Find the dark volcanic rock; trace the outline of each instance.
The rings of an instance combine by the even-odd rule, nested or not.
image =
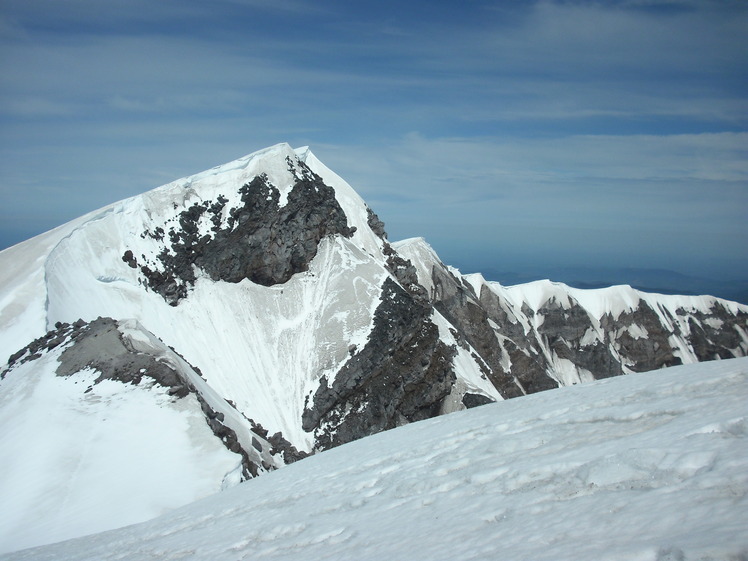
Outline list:
[[[595,331],[592,318],[578,303],[572,300],[569,306],[565,307],[552,298],[538,310],[538,315],[543,316],[543,322],[536,330],[545,340],[546,345],[555,352],[557,357],[568,360],[590,372],[598,379],[622,374],[621,362],[611,353],[609,345],[595,339],[590,343],[582,343],[588,331]]]
[[[702,302],[694,301],[693,308],[671,312],[663,302],[654,309],[642,298],[632,306],[614,316],[608,313],[599,318],[593,316],[561,285],[548,284],[549,296],[533,310],[520,291],[505,291],[498,285],[496,291],[489,283],[479,282],[480,294],[476,294],[472,279],[453,274],[446,266],[436,261],[419,264],[419,272],[429,265],[431,291],[428,302],[452,325],[450,332],[459,346],[470,353],[479,369],[482,378],[489,380],[502,397],[509,398],[555,388],[562,385],[682,364],[682,354],[689,354],[688,347],[699,360],[744,356],[748,349],[745,333],[748,326],[748,314],[717,301],[708,312],[699,311]],[[411,274],[410,263],[384,248],[390,259],[389,270],[400,272],[401,284]]]
[[[287,204],[279,209],[278,202],[279,193],[267,180],[266,176],[259,176],[241,189],[243,206],[236,215],[236,227],[232,230],[219,230],[214,238],[198,244],[195,263],[215,280],[238,282],[245,278],[262,285],[272,285],[286,282],[294,274],[306,270],[309,262],[316,254],[318,242],[325,236],[339,234],[349,238],[354,232],[347,226],[347,218],[335,198],[334,190],[328,186],[317,175],[306,175],[298,180],[288,196]]]
[[[541,333],[552,339],[562,338],[567,341],[580,340],[584,335],[586,331],[592,327],[592,321],[586,311],[577,304],[573,303],[568,307],[563,306],[553,298],[549,299],[536,313],[544,318],[538,330]]]
[[[398,281],[411,295],[415,299],[420,303],[424,305],[429,305],[429,300],[427,292],[419,283],[416,269],[409,260],[403,258],[395,252],[389,244],[385,242],[384,248],[384,252],[387,257],[386,265],[388,269]]]
[[[377,236],[383,240],[387,240],[387,235],[385,229],[385,225],[373,211],[367,206],[366,208],[367,212],[367,223],[370,228]]]
[[[489,370],[487,374],[490,381],[505,399],[522,395],[522,391],[515,381],[515,376],[510,372],[505,372],[501,364],[504,351],[489,321],[489,315],[476,297],[471,287],[462,283],[446,269],[439,267],[433,267],[432,274],[433,291],[432,296],[433,305],[458,331],[458,338],[463,340],[473,347]],[[539,380],[548,378],[543,369],[537,369]],[[549,384],[554,382],[549,380]]]
[[[492,399],[484,395],[469,393],[465,393],[462,399],[462,403],[464,404],[467,409],[472,408],[496,402]]]
[[[133,268],[137,268],[137,261],[133,254],[132,250],[127,250],[123,255],[122,260],[126,263],[127,263],[129,267]]]
[[[98,383],[106,379],[116,380],[126,383],[138,384],[144,376],[148,376],[164,387],[175,388],[175,397],[182,397],[189,393],[184,381],[172,367],[150,355],[135,351],[119,331],[117,322],[110,318],[99,318],[87,324],[82,333],[75,343],[64,350],[59,359],[60,363],[56,371],[58,376],[69,376],[86,368],[92,368],[101,373],[94,383]]]
[[[669,340],[672,330],[663,325],[657,313],[643,300],[639,300],[637,307],[633,310],[621,313],[615,320],[608,313],[600,319],[601,328],[606,332],[606,336],[612,341],[626,365],[633,371],[642,372],[682,364],[682,360],[674,354],[675,350]],[[645,335],[640,337],[634,337],[630,331],[631,326],[644,331]]]
[[[443,399],[449,394],[455,379],[451,361],[456,351],[439,340],[437,325],[430,321],[431,308],[415,299],[389,277],[384,282],[381,301],[375,313],[373,330],[365,347],[352,356],[337,374],[331,387],[324,378],[303,414],[303,428],[308,431],[315,431],[316,449],[327,449],[395,426],[439,415]]]
[[[169,230],[168,239],[158,256],[158,264],[144,264],[139,266],[148,286],[172,305],[176,305],[184,298],[195,281],[195,267],[201,269],[213,279],[236,283],[246,278],[256,283],[267,286],[286,282],[294,274],[307,270],[309,263],[316,254],[318,245],[322,238],[333,235],[352,236],[355,229],[348,227],[346,215],[336,200],[334,189],[327,185],[302,162],[292,163],[289,158],[289,168],[297,178],[282,208],[279,203],[281,193],[271,184],[265,174],[259,175],[239,189],[242,205],[226,211],[226,197],[219,196],[217,201],[204,201],[193,205],[178,214],[178,228]],[[199,222],[207,213],[210,217],[212,235],[199,236]],[[122,257],[131,266],[136,263],[129,249]],[[228,216],[223,227],[222,216]],[[148,237],[158,240],[156,236],[149,233]]]
[[[38,358],[43,354],[61,345],[67,345],[60,355],[56,375],[66,377],[87,368],[95,369],[99,374],[94,383],[99,383],[106,379],[115,380],[125,383],[139,384],[144,376],[151,378],[159,384],[172,390],[170,394],[178,398],[186,395],[193,389],[187,381],[182,379],[178,372],[165,362],[151,355],[136,351],[122,335],[118,328],[118,324],[113,318],[99,318],[91,322],[77,321],[72,324],[58,322],[55,328],[11,356],[3,376],[14,367]]]
[[[49,331],[44,335],[34,340],[25,347],[14,353],[8,359],[6,367],[0,374],[0,379],[5,377],[13,368],[20,365],[40,358],[44,352],[45,353],[59,346],[75,340],[82,336],[85,333],[87,325],[84,321],[79,319],[72,324],[59,322],[55,323],[55,329]]]
[[[699,361],[733,358],[740,355],[739,347],[742,341],[738,328],[744,327],[748,321],[748,314],[741,311],[734,315],[729,312],[723,305],[717,302],[711,309],[711,314],[705,314],[701,312],[691,312],[688,319],[689,333],[688,339]],[[686,316],[685,310],[677,310],[676,313]]]
[[[267,438],[268,441],[272,446],[270,453],[274,455],[280,455],[285,464],[293,463],[309,456],[309,454],[303,451],[300,451],[287,440],[283,436],[281,432],[277,432]]]
[[[479,301],[480,305],[485,311],[493,329],[498,336],[502,338],[502,345],[509,358],[510,368],[508,373],[499,365],[505,379],[504,385],[509,377],[513,377],[517,384],[525,394],[529,394],[557,387],[557,383],[549,375],[551,367],[543,352],[537,333],[531,330],[526,333],[521,321],[502,304],[498,296],[486,287],[482,286]],[[525,304],[520,311],[529,320],[536,314]],[[502,396],[506,398],[519,396],[516,389],[508,386],[510,391],[506,393],[502,392]]]

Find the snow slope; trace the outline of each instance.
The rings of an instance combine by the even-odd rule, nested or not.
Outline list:
[[[411,424],[330,450],[147,522],[98,535],[2,556],[2,560],[74,560],[209,559],[214,560],[279,559],[483,559],[599,561],[603,560],[744,559],[748,553],[748,358],[674,367],[654,374],[634,374],[545,392]]]
[[[240,455],[230,452],[208,427],[201,406],[193,394],[178,399],[148,377],[137,386],[108,379],[94,384],[100,373],[88,368],[64,377],[56,375],[62,346],[36,360],[19,365],[0,381],[0,448],[3,460],[0,464],[0,551],[54,542],[150,519],[169,510],[217,492],[222,488],[240,482],[242,468]],[[130,327],[130,337],[145,335]]]

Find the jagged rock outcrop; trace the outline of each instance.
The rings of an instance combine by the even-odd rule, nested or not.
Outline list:
[[[694,311],[690,312],[680,307],[675,314],[680,317],[687,317],[689,331],[688,340],[694,351],[699,361],[731,358],[739,354],[741,348],[745,345],[744,330],[745,326],[748,321],[748,312],[740,311],[732,314],[721,302],[716,302],[708,314],[701,311]]]
[[[74,344],[67,346],[61,354],[56,372],[58,376],[69,376],[89,367],[100,373],[93,383],[97,384],[105,380],[113,380],[128,384],[139,384],[144,376],[152,379],[162,386],[170,388],[170,394],[180,399],[195,389],[187,381],[182,379],[176,369],[163,361],[158,361],[154,356],[136,351],[122,335],[115,320],[101,317],[93,321],[79,326],[71,334],[75,333]],[[63,325],[57,331],[64,329]]]
[[[336,375],[331,385],[325,377],[304,410],[303,429],[314,432],[317,449],[325,449],[358,439],[403,424],[435,416],[439,413],[443,399],[449,394],[455,377],[451,361],[455,351],[440,341],[437,327],[430,321],[431,309],[391,279],[386,279],[382,291],[381,301],[375,313],[374,325],[367,344],[353,355]]]
[[[385,225],[380,219],[377,214],[372,211],[370,207],[366,206],[367,216],[367,224],[374,234],[383,240],[387,240],[387,235],[385,229]]]
[[[621,313],[617,318],[613,318],[611,314],[607,314],[600,319],[600,325],[620,357],[622,364],[634,371],[641,372],[675,365],[682,364],[682,359],[674,354],[677,349],[673,345],[670,340],[672,335],[678,336],[682,333],[678,324],[664,325],[661,318],[655,312],[645,301],[639,300],[635,309]]]
[[[670,297],[640,293],[628,287],[613,287],[599,297],[611,301],[611,307],[598,314],[584,307],[578,298],[588,292],[545,281],[509,288],[483,280],[479,275],[463,276],[443,265],[423,240],[416,239],[396,244],[395,248],[402,257],[420,263],[417,268],[420,282],[429,287],[429,301],[451,324],[460,341],[464,342],[479,359],[485,374],[504,399],[571,384],[634,372],[642,372],[699,360],[745,356],[748,352],[748,313],[740,306],[708,297]]]
[[[319,241],[326,236],[339,235],[350,237],[356,229],[348,226],[345,213],[335,198],[335,191],[301,161],[287,158],[289,169],[296,179],[284,205],[280,205],[280,190],[269,181],[267,174],[258,175],[238,189],[241,205],[227,209],[228,199],[222,195],[195,204],[177,214],[178,228],[171,227],[167,232],[168,242],[164,241],[164,228],[158,227],[147,236],[164,244],[155,263],[139,265],[146,284],[172,305],[177,305],[196,280],[195,268],[206,272],[211,279],[236,283],[244,279],[266,286],[284,283],[294,274],[307,270],[308,264],[316,254]],[[121,259],[134,269],[138,262],[129,248]],[[200,222],[210,216],[211,230],[201,235]],[[376,215],[372,214],[372,223],[376,225]]]
[[[577,302],[570,299],[568,306],[564,306],[555,298],[551,298],[536,312],[539,318],[537,330],[542,346],[549,349],[552,357],[570,362],[579,368],[591,373],[597,379],[623,374],[620,362],[612,353],[606,336],[602,341],[596,338],[584,336],[595,332],[593,320],[589,315]]]
[[[490,323],[489,315],[477,299],[471,287],[461,281],[444,267],[433,267],[431,280],[433,305],[454,327],[458,335],[458,339],[467,342],[487,368],[487,377],[504,398],[520,396],[523,392],[513,376],[503,368],[502,361],[506,352],[502,347]]]

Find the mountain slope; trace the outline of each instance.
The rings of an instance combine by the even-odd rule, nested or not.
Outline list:
[[[746,355],[748,351],[748,307],[709,297],[676,297],[647,294],[625,287],[585,292],[547,281],[507,288],[448,268],[421,239],[389,244],[383,223],[346,182],[323,165],[310,151],[281,144],[112,205],[0,253],[0,356],[9,358],[0,368],[0,433],[12,434],[16,416],[34,420],[45,416],[47,388],[61,386],[70,397],[59,421],[70,419],[71,441],[91,442],[75,402],[89,408],[89,398],[104,388],[119,401],[136,395],[169,411],[201,411],[203,426],[186,428],[175,467],[199,457],[202,446],[225,448],[222,461],[207,462],[201,475],[183,478],[184,488],[161,501],[166,510],[229,484],[281,467],[302,457],[405,424],[483,404],[586,381],[684,363]],[[35,518],[53,528],[66,507],[45,511],[32,498],[44,485],[18,476],[33,494],[20,495],[7,488],[1,522],[14,535],[18,519]],[[118,501],[100,499],[110,528],[130,522]],[[140,420],[158,433],[178,426],[149,408]],[[23,475],[29,456],[9,453],[0,471]],[[69,452],[48,445],[39,456],[40,463],[56,466]],[[98,455],[72,449],[84,475]],[[119,466],[127,474],[141,469],[137,453]],[[40,543],[63,535],[52,529],[33,538]],[[95,426],[106,438],[118,436],[102,424]],[[156,514],[146,496],[142,516]],[[43,425],[30,421],[25,426],[44,432]],[[7,451],[22,447],[19,441],[9,441]],[[93,409],[91,423],[106,411]],[[28,441],[46,438],[31,431]],[[64,536],[87,531],[82,525]]]
[[[748,551],[748,459],[746,455],[748,384],[748,358],[677,367],[654,374],[634,374],[533,395],[411,425],[336,448],[142,524],[3,557],[8,560],[210,559],[220,561],[247,559],[438,559],[589,560],[742,559]]]
[[[546,280],[509,287],[486,281],[478,274],[464,276],[442,264],[422,237],[393,244],[399,254],[417,264],[419,282],[429,291],[434,307],[460,332],[461,340],[475,348],[486,366],[486,374],[505,398],[610,376],[658,369],[663,367],[714,359],[739,357],[748,354],[748,307],[708,296],[675,296],[645,293],[624,285],[594,290],[576,289]]]
[[[234,485],[247,478],[286,464],[293,450],[254,427],[211,388],[178,354],[165,346],[133,320],[117,322],[101,318],[90,323],[61,324],[52,334],[31,344],[13,359],[12,369],[5,373],[0,394],[0,444],[5,460],[0,466],[0,492],[4,506],[0,522],[0,549],[46,543],[149,519],[176,507]]]
[[[0,469],[0,489],[5,513],[0,522],[0,543],[5,549],[46,543],[149,519],[170,509],[216,492],[234,476],[235,484],[241,478],[241,457],[229,451],[209,430],[198,402],[194,397],[179,400],[171,396],[168,387],[146,382],[137,385],[125,384],[109,379],[94,383],[100,373],[87,368],[65,376],[56,376],[59,351],[22,365],[5,380],[0,398],[0,445],[4,460]],[[226,473],[225,480],[215,476]]]

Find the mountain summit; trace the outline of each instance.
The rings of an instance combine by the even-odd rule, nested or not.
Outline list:
[[[445,266],[423,238],[390,243],[379,218],[344,180],[328,169],[308,150],[281,144],[101,209],[0,253],[0,357],[9,357],[0,370],[0,448],[7,459],[0,468],[0,498],[7,514],[0,524],[0,543],[12,543],[13,548],[49,542],[139,521],[320,451],[408,423],[492,402],[586,381],[680,364],[748,355],[748,307],[707,296],[669,296],[644,293],[624,286],[584,291],[546,280],[508,288]],[[69,474],[62,483],[37,476],[52,466]]]

